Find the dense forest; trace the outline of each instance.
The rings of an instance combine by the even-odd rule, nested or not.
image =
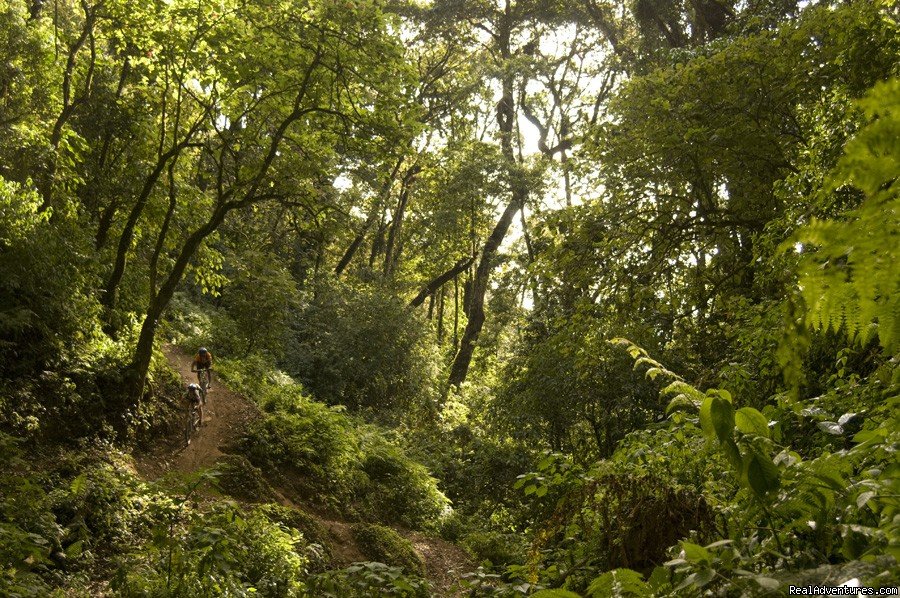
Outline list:
[[[727,596],[792,595],[791,586],[863,586],[896,590],[900,579],[900,3],[890,0],[0,0],[0,596]],[[213,377],[199,428],[191,432],[191,361],[200,346],[214,355]]]

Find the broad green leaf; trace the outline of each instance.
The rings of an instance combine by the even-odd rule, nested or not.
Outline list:
[[[715,429],[712,418],[712,404],[714,399],[711,397],[706,397],[702,403],[699,412],[701,429],[706,436],[712,438],[715,434]]]
[[[685,589],[691,586],[701,588],[707,585],[715,577],[715,572],[710,569],[704,569],[688,576],[675,590],[678,591]]]
[[[531,596],[534,598],[582,598],[577,594],[567,590],[555,589],[540,590]]]
[[[769,437],[768,419],[762,413],[755,409],[750,407],[744,407],[737,410],[735,414],[735,426],[742,432],[746,434],[754,434],[758,436]]]
[[[752,452],[747,469],[747,477],[750,487],[756,495],[762,498],[780,487],[780,473],[777,467],[770,458],[757,452]]]
[[[858,496],[856,501],[858,508],[861,508],[865,505],[873,498],[876,496],[876,492],[872,491],[867,491],[862,493]]]
[[[587,595],[593,598],[618,597],[643,597],[651,594],[651,588],[643,579],[641,574],[630,569],[620,568],[605,573],[593,580],[587,590]]]
[[[733,405],[726,400],[716,397],[712,401],[710,409],[710,413],[715,433],[722,443],[733,438],[735,423],[735,417]]]
[[[817,427],[823,431],[833,435],[843,435],[843,429],[841,425],[835,422],[829,421],[823,421],[821,422],[817,422]]]
[[[708,562],[710,559],[710,555],[706,548],[699,545],[684,541],[680,543],[684,554],[684,558],[691,562]]]
[[[752,578],[759,586],[766,590],[771,591],[777,591],[781,585],[779,581],[775,579],[769,577],[761,576],[757,576]]]
[[[743,461],[739,450],[733,439],[729,439],[721,444],[721,445],[726,457],[736,472],[741,472],[743,468]]]

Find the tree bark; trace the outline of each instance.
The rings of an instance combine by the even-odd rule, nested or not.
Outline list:
[[[216,230],[230,210],[219,208],[207,223],[190,235],[181,250],[172,270],[149,305],[142,326],[129,374],[132,378],[130,382],[131,390],[130,396],[135,404],[139,401],[142,395],[150,365],[158,322],[163,312],[168,305],[191,260],[205,238]]]
[[[513,75],[507,71],[502,80],[502,96],[497,106],[496,117],[500,133],[501,150],[505,163],[507,177],[510,184],[512,197],[484,245],[472,284],[470,305],[467,313],[468,319],[459,347],[452,364],[448,382],[454,386],[459,386],[465,381],[479,335],[485,320],[484,304],[490,276],[495,266],[496,255],[509,228],[516,212],[524,207],[527,191],[521,177],[513,146],[513,133],[515,126],[514,83]],[[499,53],[504,62],[512,58],[510,46],[512,26],[509,2],[508,2],[496,37],[499,47]]]
[[[397,206],[393,214],[389,231],[385,252],[382,271],[384,277],[387,278],[392,274],[400,252],[400,236],[411,189],[415,177],[422,168],[414,164],[407,172],[404,176],[398,201]]]
[[[229,192],[224,197],[220,196],[215,209],[208,222],[190,234],[181,249],[171,271],[161,286],[159,291],[149,304],[136,347],[133,360],[128,372],[129,395],[133,404],[137,404],[142,397],[151,361],[159,318],[168,305],[190,262],[203,241],[219,227],[229,212],[248,206],[259,200],[258,191],[279,153],[279,148],[290,126],[305,115],[317,109],[301,109],[301,103],[306,96],[312,73],[317,67],[322,56],[318,50],[305,74],[304,80],[294,101],[293,109],[281,122],[276,130],[272,135],[266,155],[248,188],[240,200],[228,200]]]
[[[177,194],[175,186],[174,172],[177,160],[172,160],[168,166],[169,203],[165,217],[160,229],[151,259],[149,265],[149,275],[150,297],[151,301],[156,294],[159,259],[164,248],[166,239],[173,215],[177,206]]]
[[[113,310],[116,305],[118,289],[124,275],[127,262],[127,256],[130,250],[136,226],[156,184],[169,160],[177,156],[184,148],[188,146],[193,136],[199,129],[205,117],[196,121],[181,141],[172,146],[168,151],[158,156],[155,166],[144,182],[141,192],[128,217],[119,240],[116,257],[113,270],[104,288],[104,293],[100,300],[101,304],[109,311]]]
[[[44,212],[53,206],[53,189],[58,168],[58,158],[57,154],[62,140],[63,129],[79,104],[86,100],[91,90],[94,71],[96,64],[96,49],[94,43],[94,27],[96,23],[96,7],[91,7],[84,0],[81,5],[85,15],[84,25],[80,33],[68,51],[66,66],[63,73],[62,89],[63,95],[63,107],[54,124],[51,135],[50,142],[53,151],[47,170],[38,182],[37,187],[43,201],[38,211]],[[83,96],[72,99],[72,82],[75,71],[77,56],[87,41],[90,41],[91,59],[87,71]]]
[[[449,379],[451,385],[458,386],[464,382],[467,375],[478,337],[485,321],[484,302],[490,275],[495,265],[494,260],[498,249],[509,228],[515,214],[519,210],[517,201],[511,201],[505,209],[484,246],[475,276],[473,286],[471,304],[468,315],[468,321],[461,340],[459,348],[452,364]]]
[[[409,304],[410,309],[422,305],[426,297],[432,295],[447,282],[458,276],[458,274],[466,270],[473,262],[475,258],[472,257],[460,259],[453,267],[433,279],[423,287],[413,300]]]
[[[454,277],[454,312],[453,335],[453,347],[454,353],[458,350],[459,337],[458,333],[459,325],[459,292],[458,275]]]
[[[397,161],[388,178],[384,181],[373,206],[362,228],[357,234],[351,244],[347,249],[335,268],[335,275],[339,277],[343,272],[355,255],[364,240],[365,236],[377,220],[383,211],[383,204],[390,194],[391,187],[403,162],[404,158],[400,157]]]
[[[441,285],[438,297],[437,334],[437,341],[439,346],[443,342],[444,332],[444,312],[445,304],[446,286]]]

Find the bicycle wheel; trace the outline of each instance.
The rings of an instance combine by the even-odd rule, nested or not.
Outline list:
[[[199,380],[200,384],[202,401],[205,405],[206,402],[210,376],[208,369],[200,370]]]
[[[185,423],[185,441],[186,445],[190,445],[191,436],[192,432],[193,408],[189,407],[186,414]]]
[[[185,434],[185,438],[186,444],[190,444],[193,433],[199,429],[202,418],[202,413],[200,405],[196,404],[193,404],[189,407],[186,419]]]

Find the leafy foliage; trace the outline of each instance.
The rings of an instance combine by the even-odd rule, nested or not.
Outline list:
[[[811,327],[840,329],[845,326],[847,333],[865,342],[875,335],[888,352],[895,353],[900,345],[900,290],[896,269],[900,248],[897,238],[900,227],[900,193],[897,188],[897,179],[900,169],[898,139],[900,131],[900,103],[897,99],[900,81],[895,78],[877,85],[859,104],[870,121],[846,146],[846,151],[822,193],[831,193],[846,185],[858,189],[866,196],[858,207],[843,214],[840,220],[814,220],[797,232],[792,241],[803,245],[798,275],[803,298],[807,306],[806,321]]]
[[[429,595],[427,584],[421,579],[405,576],[400,568],[374,562],[354,563],[345,569],[317,576],[312,579],[312,589],[317,595],[335,598],[346,596],[360,597],[376,595],[381,596],[397,596],[405,598],[423,598]]]
[[[252,424],[241,442],[241,449],[252,462],[263,467],[282,471],[286,482],[302,495],[349,515],[361,516],[388,523],[398,523],[415,528],[433,526],[443,514],[447,501],[426,469],[413,461],[398,448],[387,441],[379,430],[348,417],[341,408],[328,407],[309,398],[300,386],[287,379],[277,379],[263,362],[247,364],[235,362],[224,367],[224,374],[231,383],[259,401],[267,415]],[[253,380],[244,386],[245,380]]]
[[[436,377],[436,362],[417,315],[408,311],[402,303],[375,288],[355,288],[340,284],[320,286],[311,302],[302,310],[292,328],[285,369],[300,380],[317,398],[330,404],[342,404],[351,410],[382,417],[427,411],[435,399]]]
[[[353,527],[352,532],[360,548],[366,556],[375,561],[402,568],[406,573],[421,576],[424,572],[424,564],[413,548],[412,544],[391,528],[374,524],[358,524]]]

